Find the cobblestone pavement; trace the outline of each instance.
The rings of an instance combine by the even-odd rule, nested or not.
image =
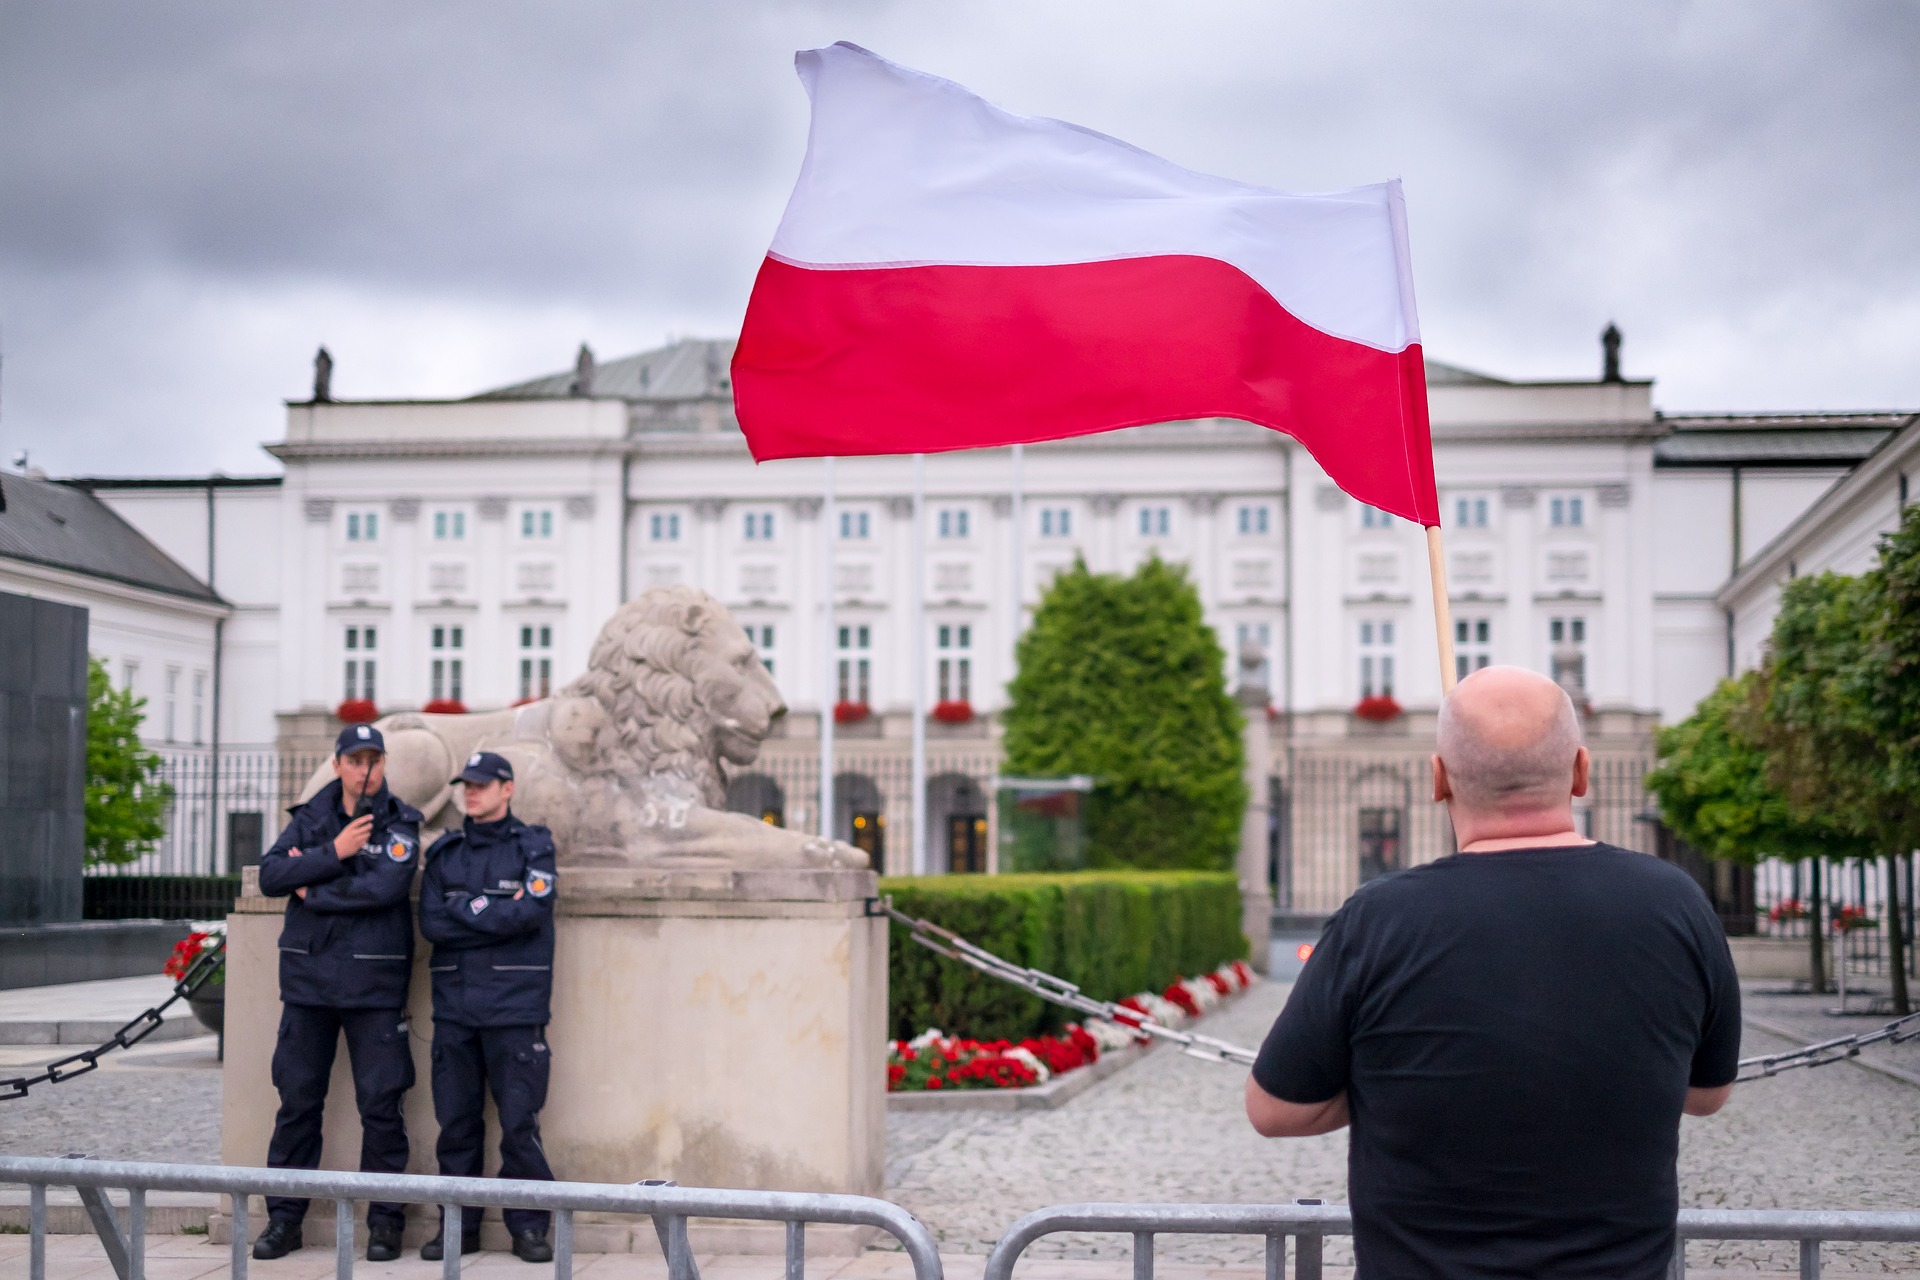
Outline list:
[[[142,1045],[104,1057],[98,1070],[63,1082],[37,1085],[23,1098],[0,1102],[0,1153],[19,1155],[62,1155],[74,1151],[105,1159],[158,1160],[180,1163],[219,1163],[220,1086],[215,1037],[209,1036],[152,1045]],[[26,1073],[79,1047],[63,1046],[0,1047],[0,1079]]]
[[[890,1196],[928,1222],[946,1252],[984,1252],[1005,1225],[1035,1207],[1072,1200],[1207,1201],[1345,1200],[1346,1134],[1274,1142],[1257,1137],[1242,1119],[1243,1073],[1161,1050],[1055,1111],[1018,1113],[902,1113],[889,1116]],[[1680,1168],[1683,1205],[1698,1207],[1920,1208],[1920,1089],[1841,1063],[1743,1086],[1719,1117],[1684,1122]],[[1284,1002],[1285,986],[1265,983],[1206,1022],[1208,1035],[1256,1046]],[[1794,1272],[1791,1248],[1743,1242],[1691,1246],[1690,1266]],[[1920,1275],[1920,1249],[1897,1246],[1833,1246],[1827,1253],[1833,1271]],[[1162,1254],[1179,1262],[1243,1265],[1259,1260],[1261,1242],[1227,1236],[1163,1240]],[[1126,1257],[1126,1242],[1110,1237],[1056,1237],[1034,1246],[1037,1257]],[[1786,1042],[1749,1030],[1743,1056],[1778,1051]],[[1342,1242],[1329,1247],[1329,1262],[1350,1263],[1350,1251]]]
[[[1259,1139],[1241,1120],[1243,1073],[1160,1050],[1056,1111],[1019,1113],[899,1113],[888,1116],[888,1194],[928,1222],[945,1252],[983,1254],[1006,1225],[1034,1208],[1070,1200],[1203,1201],[1345,1200],[1345,1135],[1275,1142]],[[1838,1064],[1741,1086],[1720,1116],[1684,1122],[1681,1164],[1682,1203],[1705,1207],[1920,1208],[1920,1089],[1850,1065]],[[209,1038],[137,1048],[83,1079],[35,1089],[26,1099],[0,1103],[0,1153],[55,1154],[76,1150],[107,1158],[218,1161],[219,1077]],[[1255,1046],[1284,1001],[1285,987],[1263,984],[1206,1022],[1208,1034]],[[1920,1275],[1920,1250],[1890,1246],[1834,1246],[1827,1252],[1832,1272]],[[1793,1272],[1790,1249],[1745,1242],[1691,1247],[1690,1266]],[[1261,1253],[1258,1241],[1213,1237],[1163,1240],[1161,1255],[1177,1263],[1253,1265]],[[1123,1257],[1127,1246],[1113,1237],[1055,1237],[1034,1248],[1035,1257]],[[0,1077],[58,1055],[63,1049],[0,1047]],[[1790,1022],[1829,1035],[1876,1025],[1872,1020],[1822,1018],[1815,1008]],[[1749,1028],[1743,1055],[1776,1052],[1790,1042]],[[1753,1011],[1786,1024],[1776,998],[1756,994]],[[1345,1245],[1335,1244],[1328,1261],[1348,1263]]]
[[[1743,1011],[1750,1016],[1794,1033],[1803,1044],[1876,1031],[1895,1018],[1885,997],[1886,981],[1881,979],[1875,992],[1883,1011],[1871,1014],[1856,1012],[1869,1002],[1857,991],[1850,996],[1850,1011],[1841,1013],[1839,995],[1831,993],[1819,995],[1785,989],[1773,984],[1757,985],[1743,993]],[[1861,1051],[1861,1058],[1893,1068],[1920,1083],[1920,1036],[1897,1044],[1878,1043]],[[1752,1052],[1778,1052],[1781,1047],[1769,1046]]]

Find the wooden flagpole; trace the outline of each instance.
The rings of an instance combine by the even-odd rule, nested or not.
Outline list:
[[[1451,693],[1457,683],[1456,660],[1441,529],[1437,524],[1425,529],[1431,580],[1442,690],[1444,695]]]

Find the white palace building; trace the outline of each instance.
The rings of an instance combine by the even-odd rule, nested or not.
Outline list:
[[[322,381],[312,399],[287,405],[284,437],[265,450],[281,465],[278,478],[70,479],[60,482],[115,512],[209,589],[202,652],[144,652],[137,628],[95,634],[95,650],[148,699],[157,744],[167,723],[180,750],[310,756],[327,748],[343,702],[368,699],[382,712],[455,702],[474,711],[542,696],[582,670],[595,632],[619,603],[657,584],[692,583],[714,593],[752,634],[792,708],[762,767],[736,782],[736,807],[794,826],[816,826],[818,715],[869,710],[839,726],[837,833],[879,850],[888,869],[904,870],[912,735],[912,460],[850,457],[837,462],[835,520],[823,521],[824,465],[818,459],[755,464],[731,413],[730,341],[702,339],[596,365],[584,348],[572,371],[451,401],[332,401]],[[1016,501],[1007,449],[925,459],[925,648],[929,699],[966,704],[972,718],[929,724],[928,845],[934,870],[987,869],[998,721],[1020,610],[1031,610],[1051,575],[1081,556],[1096,570],[1126,571],[1152,554],[1187,565],[1227,652],[1263,655],[1275,773],[1270,785],[1275,879],[1282,902],[1304,913],[1330,911],[1365,875],[1446,852],[1444,825],[1424,798],[1424,760],[1440,690],[1421,530],[1347,498],[1301,447],[1274,431],[1234,421],[1176,422],[1027,447]],[[1596,835],[1651,849],[1654,828],[1640,786],[1653,728],[1682,715],[1757,645],[1750,601],[1790,571],[1780,545],[1805,517],[1833,521],[1850,477],[1873,468],[1910,413],[1662,414],[1650,382],[1622,379],[1610,354],[1599,379],[1515,382],[1433,362],[1427,368],[1459,665],[1515,663],[1551,673],[1590,711],[1587,730],[1602,767],[1588,818]],[[272,837],[271,797],[216,793],[195,863],[209,869],[252,860],[257,829]],[[181,715],[152,716],[170,690],[204,677],[214,707],[198,746],[184,740]],[[1366,695],[1390,695],[1405,713],[1386,722],[1353,713]],[[822,607],[832,591],[835,628],[824,636]]]

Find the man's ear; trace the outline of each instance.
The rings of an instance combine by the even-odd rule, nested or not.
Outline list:
[[[1450,783],[1443,760],[1435,753],[1431,758],[1433,781],[1433,799],[1435,803],[1444,803],[1452,799]]]
[[[1591,758],[1587,749],[1583,745],[1577,752],[1575,759],[1572,779],[1571,796],[1577,798],[1587,796],[1589,789]]]

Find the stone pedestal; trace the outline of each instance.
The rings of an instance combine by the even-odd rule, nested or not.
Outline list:
[[[876,880],[868,871],[645,871],[567,867],[561,872],[552,1024],[553,1072],[542,1124],[543,1143],[558,1179],[616,1183],[668,1177],[689,1186],[881,1194],[885,1157],[886,922],[863,914]],[[259,897],[249,869],[246,890],[230,919],[222,1153],[227,1164],[263,1165],[277,1103],[269,1069],[279,1014],[276,944],[284,902]],[[424,941],[420,941],[410,1002],[417,1083],[405,1102],[414,1171],[433,1172],[435,1135],[430,1089],[431,1006]],[[327,1105],[324,1166],[357,1168],[360,1131],[342,1042]],[[695,1248],[779,1252],[780,1227],[694,1225]],[[647,1223],[588,1224],[583,1216],[578,1248],[654,1248]],[[864,1236],[823,1227],[809,1231],[809,1250],[852,1252]],[[330,1232],[330,1209],[316,1204],[307,1232],[315,1241]],[[498,1166],[489,1104],[488,1171]],[[431,1234],[422,1219],[408,1235]]]

